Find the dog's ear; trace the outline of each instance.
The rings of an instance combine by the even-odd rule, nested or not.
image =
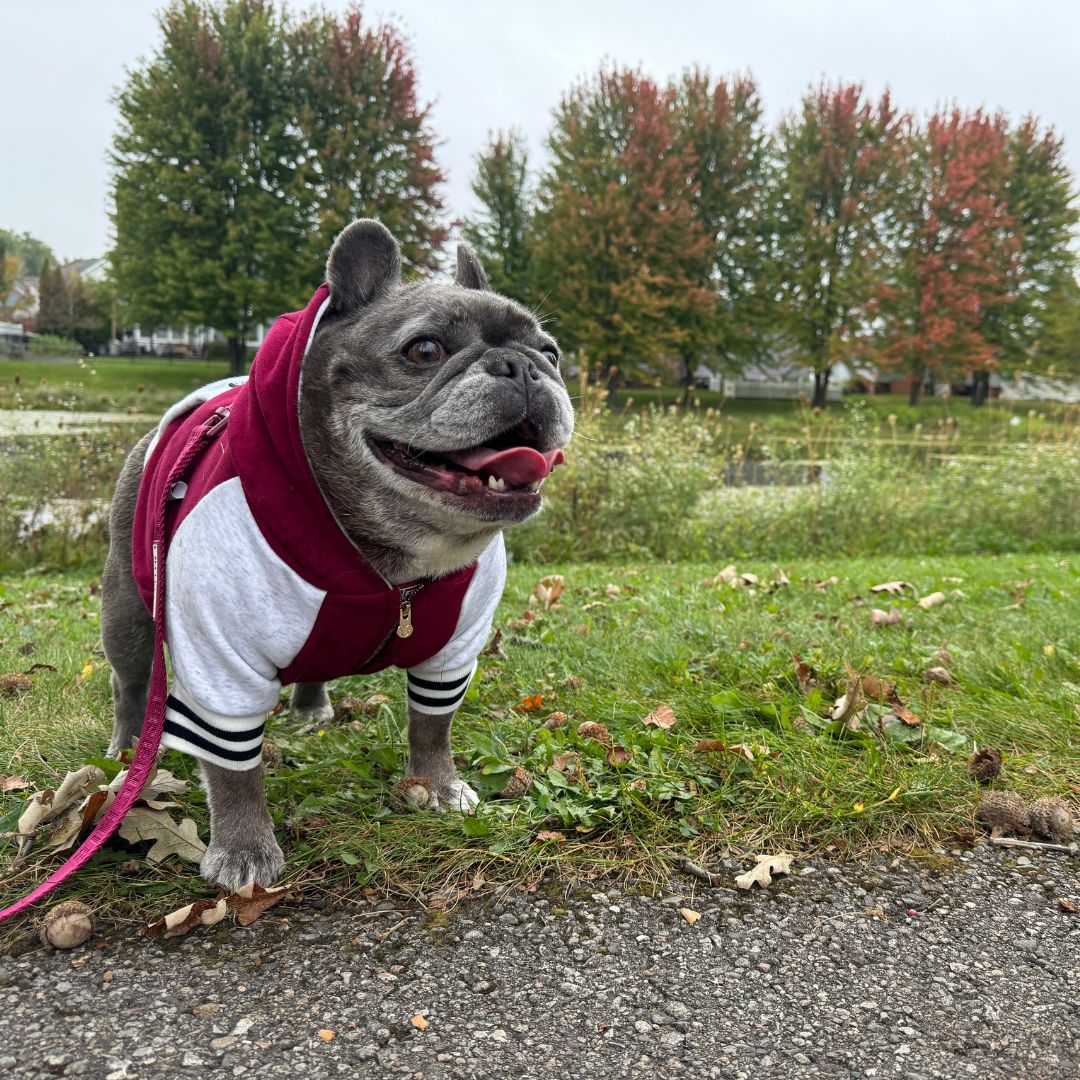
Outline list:
[[[490,286],[483,268],[478,258],[469,246],[463,243],[457,249],[456,284],[465,288],[480,290],[490,290]]]
[[[334,310],[343,313],[352,312],[390,291],[401,280],[401,258],[399,245],[387,228],[374,219],[360,219],[347,226],[336,239],[329,256],[326,272]]]

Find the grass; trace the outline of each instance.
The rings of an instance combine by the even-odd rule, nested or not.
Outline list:
[[[777,850],[915,851],[971,828],[978,790],[965,771],[973,747],[996,746],[1006,755],[1005,785],[1025,795],[1080,796],[1080,555],[854,558],[785,563],[790,585],[770,586],[780,575],[766,562],[739,566],[760,578],[754,587],[704,584],[721,566],[696,564],[514,566],[497,621],[506,658],[487,654],[457,721],[454,743],[462,774],[485,797],[477,816],[395,813],[389,806],[390,789],[405,765],[402,677],[396,672],[335,683],[332,696],[388,694],[374,714],[305,734],[284,714],[273,717],[267,734],[284,756],[269,778],[270,805],[287,858],[286,875],[309,895],[347,899],[363,890],[406,891],[437,907],[480,880],[532,886],[549,870],[586,878],[614,874],[656,884],[669,876],[675,855],[707,864],[720,853]],[[53,786],[65,772],[102,753],[111,723],[107,665],[99,654],[97,588],[87,577],[28,575],[10,577],[0,598],[0,672],[19,672],[38,662],[30,691],[0,698],[0,761],[38,787]],[[129,850],[103,852],[64,891],[99,906],[110,922],[136,924],[211,892],[187,863],[141,864],[134,875],[117,873]],[[846,666],[887,678],[924,722],[920,728],[878,727],[884,708],[870,706],[858,731],[828,720],[827,711],[848,681]],[[0,844],[0,904],[18,897],[61,859],[42,855],[13,870],[11,842]],[[529,606],[530,591],[545,570],[563,574],[567,589],[556,607]],[[942,646],[953,654],[954,687],[926,683],[921,676]],[[533,785],[521,799],[497,798],[514,767],[529,771]],[[11,830],[26,793],[0,794],[0,828]],[[583,722],[603,723],[620,753],[614,765],[604,745],[578,730]],[[868,592],[872,584],[899,578],[916,588],[886,602]],[[197,785],[182,801],[206,838],[208,814]],[[873,628],[869,610],[894,604],[904,615],[900,625]],[[677,719],[668,731],[642,721],[664,703]],[[801,687],[792,653],[814,669],[816,686]],[[948,602],[924,611],[914,598],[941,589]],[[193,761],[173,753],[166,765],[193,778]],[[542,722],[554,711],[566,714],[565,725],[549,731]],[[701,740],[717,740],[728,749],[694,750]]]

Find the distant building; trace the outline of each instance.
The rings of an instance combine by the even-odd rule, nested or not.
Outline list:
[[[24,329],[33,326],[39,310],[40,302],[39,278],[35,276],[26,276],[16,280],[9,294],[3,300],[2,306],[6,319],[18,324]]]

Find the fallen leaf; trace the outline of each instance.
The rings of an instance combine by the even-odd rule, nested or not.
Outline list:
[[[701,740],[695,746],[693,752],[698,753],[725,752],[728,748],[722,741],[713,739],[714,740]]]
[[[22,674],[11,673],[9,674],[0,675],[0,693],[10,696],[29,690],[33,687],[30,679]]]
[[[22,656],[28,656],[33,654],[36,649],[36,643],[32,642],[26,642],[17,649],[18,654]]]
[[[750,889],[756,883],[763,888],[768,887],[772,882],[772,875],[789,873],[791,862],[795,859],[793,855],[782,853],[777,855],[761,855],[755,856],[756,866],[751,870],[735,878],[735,883],[738,888],[745,890]]]
[[[900,594],[905,588],[914,591],[914,585],[905,581],[890,581],[870,587],[871,593],[887,593],[891,595],[895,595]]]
[[[651,725],[656,726],[665,730],[670,729],[676,722],[676,716],[670,706],[666,705],[661,705],[643,718],[642,723],[647,726]]]
[[[1077,913],[1079,909],[1077,903],[1065,897],[1061,897],[1057,899],[1057,903],[1060,909],[1061,910],[1067,913]]]
[[[420,1031],[426,1030],[429,1025],[429,1023],[425,1017],[418,1013],[411,1018],[410,1023],[414,1028]]]
[[[608,763],[612,765],[622,764],[629,760],[632,755],[627,749],[620,745],[613,745],[608,749],[607,758]]]
[[[35,663],[23,671],[21,675],[28,676],[38,671],[47,671],[53,673],[57,673],[58,669],[53,665],[45,663]]]
[[[11,775],[13,776],[0,777],[0,792],[5,793],[14,790],[27,788],[31,786],[30,782],[20,775]]]
[[[604,588],[605,595],[609,597],[616,597],[621,595],[622,591],[621,587],[613,583],[609,583]]]
[[[249,926],[267,910],[291,893],[292,885],[265,888],[255,883],[244,886],[231,895],[225,898],[228,908],[236,912],[236,920],[239,926]]]
[[[171,912],[145,928],[145,935],[152,936],[179,937],[200,926],[211,926],[221,921],[227,913],[226,898],[215,899],[201,899]]]
[[[848,666],[849,684],[844,694],[837,698],[828,713],[830,719],[846,724],[854,730],[857,722],[859,712],[866,704],[860,689],[860,679],[856,672]]]
[[[937,591],[923,597],[918,600],[919,607],[925,610],[929,609],[942,603],[947,599],[946,595],[941,591]]]
[[[899,609],[894,607],[887,611],[875,608],[871,612],[871,617],[872,625],[877,626],[895,625],[901,623],[903,618]]]
[[[813,668],[807,664],[796,654],[792,653],[792,657],[795,663],[796,676],[802,693],[806,695],[813,686],[817,685],[817,675]]]
[[[141,806],[134,806],[125,816],[118,830],[119,835],[130,842],[153,841],[152,846],[145,857],[152,863],[158,863],[173,854],[188,861],[199,863],[207,847],[199,838],[195,822],[188,817],[177,823],[165,810],[156,810]]]
[[[336,1031],[329,1029],[320,1029],[317,1033],[319,1038],[325,1042],[330,1042],[336,1037]]]
[[[905,705],[897,702],[894,706],[894,713],[901,722],[910,727],[916,727],[923,724],[922,718],[916,714]]]
[[[539,693],[524,697],[519,705],[515,706],[515,709],[520,712],[530,712],[538,710],[542,706],[543,700],[543,695]]]
[[[34,832],[39,825],[50,822],[81,801],[105,780],[105,773],[98,766],[88,765],[67,773],[57,790],[47,789],[31,796],[15,828],[21,839],[20,854],[25,854],[32,844]]]
[[[926,681],[938,684],[944,686],[952,686],[954,681],[950,672],[945,667],[931,667],[924,672],[923,677]]]
[[[510,658],[501,645],[502,642],[503,632],[501,627],[495,629],[490,641],[481,654],[485,656],[494,656],[505,660]]]
[[[561,773],[567,771],[568,766],[574,765],[580,760],[579,755],[571,751],[566,752],[557,752],[552,755],[551,767]]]
[[[536,834],[537,841],[560,842],[565,841],[565,836],[560,832],[548,830],[542,830]]]
[[[530,600],[545,608],[551,608],[558,600],[565,588],[565,580],[563,575],[547,575],[537,583],[532,592]]]
[[[826,579],[814,583],[814,588],[820,591],[825,592],[830,587],[839,583],[839,578],[834,575]]]
[[[680,909],[680,913],[687,922],[692,925],[701,919],[701,915],[698,911],[685,907]]]
[[[861,677],[860,682],[860,689],[866,698],[879,703],[889,700],[895,695],[895,688],[885,680],[870,673]]]
[[[76,685],[81,685],[84,681],[90,677],[93,672],[94,668],[93,660],[88,660],[84,665],[80,673],[76,677]]]

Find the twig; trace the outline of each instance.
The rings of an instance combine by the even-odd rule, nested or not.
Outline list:
[[[989,837],[989,843],[996,846],[1015,847],[1027,849],[1062,852],[1074,855],[1080,853],[1080,846],[1076,842],[1067,845],[1052,843],[1021,840],[1007,837]]]
[[[723,883],[723,879],[721,875],[712,873],[693,862],[687,859],[678,859],[674,861],[683,871],[705,882],[711,886],[717,886]]]

